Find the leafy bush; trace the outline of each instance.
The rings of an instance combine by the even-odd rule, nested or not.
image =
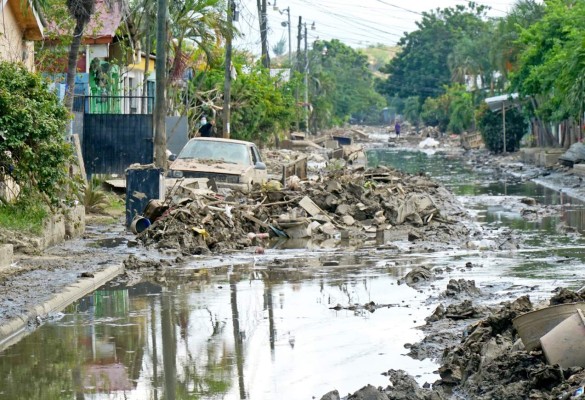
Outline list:
[[[38,193],[51,206],[57,205],[60,199],[71,193],[72,181],[69,177],[68,167],[73,160],[72,148],[65,139],[66,125],[69,118],[66,110],[60,103],[55,94],[49,91],[39,75],[31,73],[19,64],[0,62],[0,174],[9,174],[23,190],[21,196],[25,194]]]
[[[421,111],[420,98],[417,96],[412,96],[405,99],[404,106],[403,114],[405,119],[411,123],[416,126],[419,124]]]
[[[480,131],[487,148],[495,153],[503,152],[503,124],[501,112],[492,112],[485,104],[478,111],[478,127]],[[520,141],[527,129],[527,122],[518,108],[512,108],[506,111],[506,151],[513,152],[517,151],[520,147]]]
[[[426,125],[438,127],[441,132],[445,132],[449,123],[449,98],[446,96],[442,96],[437,98],[427,98],[422,106],[421,119]]]
[[[83,196],[80,196],[85,208],[86,213],[102,213],[106,207],[110,204],[107,194],[101,188],[101,183],[94,178],[83,190]]]

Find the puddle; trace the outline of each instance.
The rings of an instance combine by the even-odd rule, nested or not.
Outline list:
[[[127,245],[128,241],[128,238],[120,237],[116,237],[114,238],[110,238],[100,239],[90,243],[89,246],[93,247],[108,248],[113,248],[122,246]]]
[[[389,379],[380,374],[390,369],[404,369],[422,382],[435,382],[437,365],[433,360],[418,361],[406,356],[405,344],[418,342],[423,336],[418,328],[442,300],[441,294],[450,279],[472,279],[482,292],[481,302],[493,305],[528,292],[533,303],[549,298],[554,287],[580,288],[585,282],[581,236],[562,233],[556,227],[561,223],[583,230],[583,205],[532,184],[510,185],[471,173],[467,165],[440,153],[431,155],[382,149],[377,160],[404,166],[409,172],[433,174],[461,197],[496,241],[507,231],[523,239],[520,250],[499,251],[475,250],[414,254],[405,245],[402,252],[389,251],[372,243],[359,248],[336,248],[337,240],[325,244],[308,241],[272,242],[264,254],[234,254],[196,260],[165,276],[165,284],[143,283],[131,287],[108,285],[68,307],[61,319],[52,320],[16,344],[0,352],[0,398],[172,399],[191,398],[220,399],[315,399],[335,388],[343,395],[354,392],[365,385],[386,386]],[[531,196],[541,203],[560,207],[558,214],[535,222],[527,221],[512,208],[491,198],[499,195],[508,197]],[[413,288],[397,282],[415,266],[440,267],[443,271],[435,281]],[[358,306],[353,310],[335,308],[371,303],[387,305],[370,312]],[[119,242],[113,238],[100,245],[117,248]],[[465,268],[470,261],[475,267]]]

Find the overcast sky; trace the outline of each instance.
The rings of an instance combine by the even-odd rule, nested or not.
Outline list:
[[[309,28],[315,22],[315,30],[308,30],[309,44],[318,39],[325,40],[337,39],[355,48],[381,43],[391,45],[396,43],[403,34],[416,29],[415,22],[421,18],[420,12],[468,3],[464,0],[315,0],[269,0],[268,12],[269,32],[269,45],[270,49],[281,38],[286,39],[288,49],[288,29],[280,24],[287,20],[287,12],[281,14],[273,9],[274,1],[280,10],[290,8],[292,31],[291,37],[293,53],[296,47],[297,26],[300,15]],[[244,36],[238,39],[235,44],[238,48],[249,50],[258,55],[260,51],[259,29],[256,0],[237,0],[240,17],[236,25]],[[487,14],[495,17],[504,16],[512,8],[516,0],[482,0],[475,3],[490,6],[492,10]]]

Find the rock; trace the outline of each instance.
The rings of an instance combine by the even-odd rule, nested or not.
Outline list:
[[[348,397],[348,400],[390,400],[390,398],[383,392],[371,385],[368,385]]]
[[[475,281],[471,280],[467,280],[461,279],[457,280],[451,279],[448,284],[446,289],[444,295],[448,297],[458,297],[461,295],[466,295],[472,297],[474,297],[481,294],[481,292],[475,285]]]
[[[341,215],[345,215],[349,214],[351,210],[351,206],[347,204],[339,204],[336,209],[336,214]]]
[[[520,198],[520,202],[527,205],[532,206],[538,205],[536,199],[528,197],[526,197],[521,199]]]
[[[340,400],[340,396],[338,391],[336,390],[334,390],[322,396],[320,400]]]
[[[391,400],[430,400],[431,398],[430,391],[425,389],[420,388],[414,378],[401,370],[390,370],[386,373],[393,386],[387,388],[385,391],[388,397],[387,398]]]
[[[434,275],[428,268],[424,267],[417,267],[405,275],[403,279],[398,281],[399,284],[405,283],[409,286],[414,286],[419,283],[433,279],[434,279]]]
[[[349,215],[346,215],[342,217],[342,219],[343,223],[348,226],[351,226],[355,224],[355,219]]]
[[[444,318],[445,314],[445,309],[443,305],[439,304],[436,308],[432,315],[426,318],[427,323],[430,323],[438,321]]]
[[[319,226],[319,228],[318,228],[321,232],[322,233],[328,236],[334,236],[337,232],[337,230],[335,226],[331,223],[326,223],[324,224]]]
[[[476,317],[480,314],[476,308],[475,308],[470,300],[466,300],[459,304],[453,304],[448,306],[444,313],[444,318],[455,319],[466,319]]]
[[[420,233],[413,231],[409,231],[407,237],[408,241],[413,242],[422,238],[422,236]]]

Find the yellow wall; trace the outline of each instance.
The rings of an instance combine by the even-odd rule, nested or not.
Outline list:
[[[0,60],[15,62],[24,62],[29,70],[33,70],[34,66],[34,47],[32,42],[22,40],[23,33],[18,24],[9,2],[7,2],[3,8],[0,8]],[[4,2],[0,0],[0,5]]]
[[[133,69],[141,71],[145,71],[147,58],[143,55],[140,62],[133,64],[129,64],[128,66],[128,70]],[[153,73],[155,70],[155,60],[151,59],[147,59],[149,60],[149,73]]]

